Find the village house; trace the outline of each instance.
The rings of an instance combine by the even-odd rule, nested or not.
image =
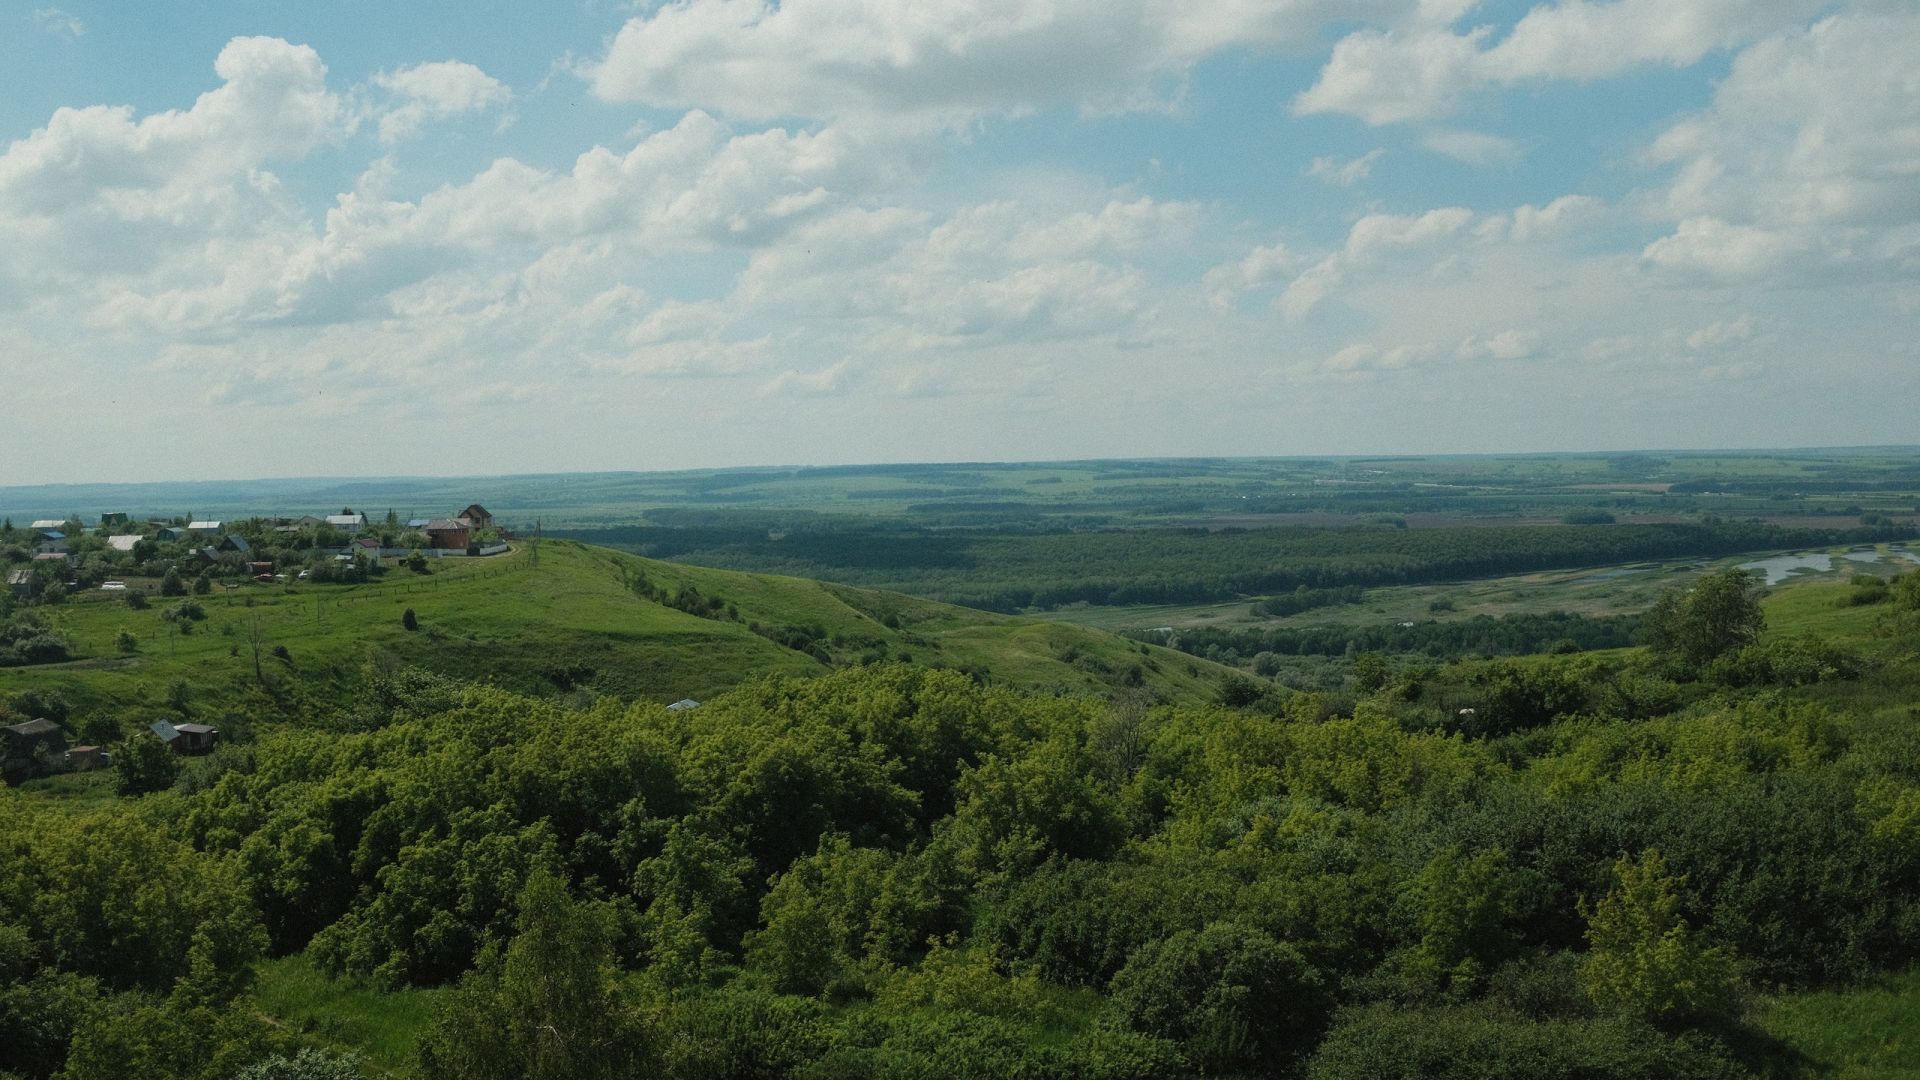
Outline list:
[[[223,530],[223,522],[219,520],[191,521],[186,527],[187,534],[218,533]]]
[[[127,553],[132,553],[143,537],[137,534],[110,535],[107,539],[107,544],[111,550]]]
[[[325,519],[325,523],[337,530],[348,533],[357,533],[366,527],[367,522],[364,514],[358,513],[344,513],[340,514],[328,515]]]
[[[165,742],[173,753],[181,755],[198,755],[211,752],[215,747],[219,733],[218,729],[207,725],[190,723],[175,725],[163,720],[149,724],[151,731]]]
[[[9,590],[14,597],[21,599],[33,598],[38,589],[38,577],[31,569],[19,568],[8,572],[6,581]]]
[[[67,748],[65,735],[58,725],[49,719],[40,718],[0,728],[0,747],[5,761],[0,767],[10,783],[48,773],[50,764],[60,762]]]
[[[476,503],[470,505],[456,515],[456,519],[465,523],[473,530],[487,529],[493,527],[493,517],[484,507]]]
[[[469,524],[459,519],[433,519],[424,527],[431,547],[442,550],[466,550],[471,542],[471,528]]]
[[[113,527],[125,527],[129,522],[129,514],[122,512],[110,512],[101,514],[99,524],[102,528]]]

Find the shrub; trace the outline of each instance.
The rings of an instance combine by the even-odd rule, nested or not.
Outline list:
[[[1727,1016],[1738,1001],[1739,985],[1733,957],[1724,949],[1704,945],[1680,915],[1678,889],[1685,878],[1669,875],[1658,851],[1649,848],[1637,861],[1623,854],[1614,866],[1619,887],[1610,891],[1590,912],[1588,936],[1592,948],[1579,976],[1583,987],[1597,1006],[1652,1020],[1700,1020]]]
[[[402,618],[403,628],[410,632],[419,630],[419,623],[415,612],[410,606],[404,610]]]
[[[1234,921],[1220,921],[1197,932],[1182,932],[1143,947],[1114,978],[1110,995],[1134,1031],[1183,1043],[1191,1057],[1215,1072],[1247,1071],[1270,1076],[1284,1071],[1319,1040],[1333,1004],[1320,975],[1296,949],[1259,930]]]
[[[112,765],[116,779],[116,792],[121,795],[139,795],[164,790],[172,786],[180,770],[180,761],[165,744],[157,738],[143,732],[116,746],[112,754]]]

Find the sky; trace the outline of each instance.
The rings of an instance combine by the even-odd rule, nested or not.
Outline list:
[[[1920,444],[1920,3],[1898,0],[845,0],[501,3],[364,0],[174,4],[0,1],[0,485],[321,475],[444,475],[917,461]]]

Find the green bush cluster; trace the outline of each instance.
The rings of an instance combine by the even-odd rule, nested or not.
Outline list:
[[[1661,699],[1653,671],[1556,658],[1489,667],[1472,720],[1407,699],[1402,675],[1346,706],[1308,693],[1250,708],[1119,705],[986,687],[959,673],[883,663],[811,679],[763,678],[685,712],[604,700],[578,708],[406,671],[369,672],[361,698],[332,729],[273,730],[177,787],[82,816],[18,797],[0,803],[1,1024],[0,1069],[25,1076],[346,1076],[358,1065],[310,1053],[247,1007],[252,959],[303,951],[329,973],[383,987],[449,987],[419,1055],[422,1076],[1733,1077],[1755,1063],[1741,1003],[1751,991],[1858,978],[1920,958],[1920,779],[1912,734],[1884,713],[1854,718],[1781,689],[1692,686]],[[1795,683],[1800,645],[1774,645],[1760,673]],[[132,742],[115,757],[129,791],[146,765]]]

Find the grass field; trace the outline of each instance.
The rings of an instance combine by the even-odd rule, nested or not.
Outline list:
[[[252,995],[260,1008],[282,1025],[324,1043],[335,1051],[359,1054],[370,1070],[393,1078],[413,1075],[415,1044],[431,1022],[436,1001],[445,990],[378,990],[347,980],[329,979],[301,953],[264,962],[259,965]]]
[[[525,549],[489,560],[450,560],[428,577],[394,569],[380,583],[355,586],[252,586],[200,598],[208,617],[183,636],[161,614],[176,601],[158,599],[139,612],[109,594],[90,593],[47,610],[84,658],[63,664],[0,670],[0,696],[38,687],[64,695],[80,714],[103,710],[161,710],[175,682],[186,683],[190,711],[217,724],[232,715],[296,719],[324,713],[352,691],[367,664],[408,664],[530,692],[608,694],[631,699],[703,699],[760,673],[819,674],[829,669],[819,659],[750,631],[748,624],[816,627],[826,635],[822,647],[836,664],[884,657],[973,670],[1016,686],[1103,694],[1142,686],[1174,701],[1210,699],[1226,671],[1168,650],[1146,647],[1094,630],[978,612],[906,597],[805,581],[668,564],[570,543],[548,541],[536,566]],[[690,588],[733,605],[738,621],[701,618],[637,595],[626,583],[641,575],[669,594]],[[134,655],[120,655],[113,642],[123,630],[138,641]],[[409,633],[401,623],[405,610],[414,610],[421,629]]]
[[[1767,997],[1758,1003],[1752,1015],[1758,1025],[1802,1058],[1799,1075],[1835,1080],[1907,1080],[1920,1075],[1920,969],[1866,987]]]

